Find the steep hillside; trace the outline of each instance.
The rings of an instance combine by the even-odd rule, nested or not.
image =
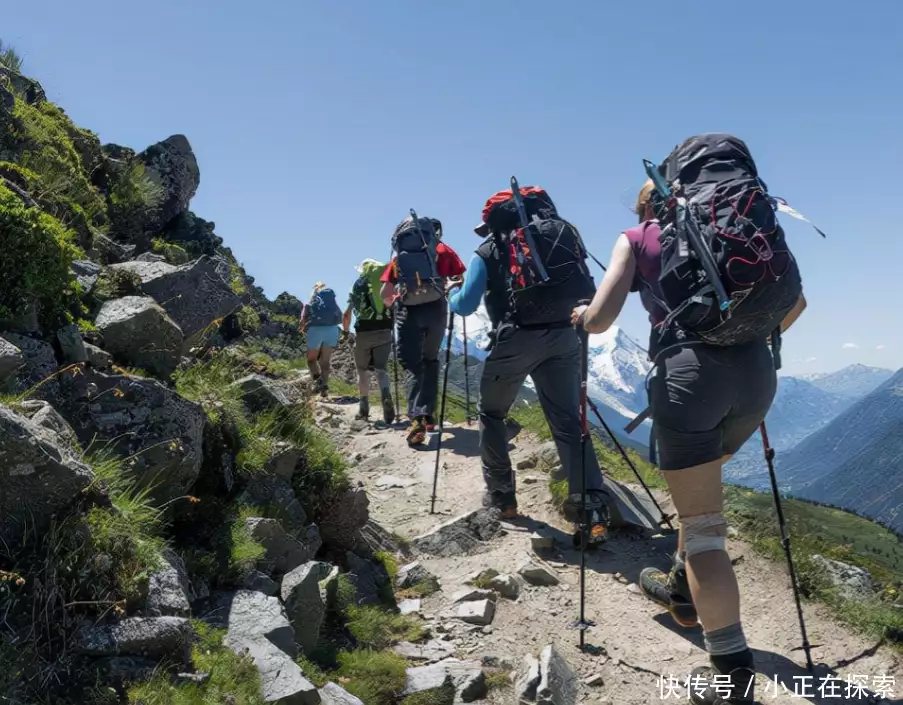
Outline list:
[[[822,428],[855,402],[854,398],[824,391],[810,382],[794,377],[779,377],[778,387],[774,402],[766,418],[769,439],[776,452],[781,453],[789,450],[808,436]],[[741,449],[725,468],[726,480],[742,485],[759,489],[766,489],[769,483],[759,434],[757,432]]]
[[[801,377],[821,390],[831,393],[858,399],[870,393],[894,374],[893,370],[858,364],[853,364],[832,373],[818,373]]]
[[[781,483],[794,495],[850,509],[881,521],[898,530],[903,529],[900,512],[903,499],[903,374],[901,370],[822,429],[807,438],[789,452],[778,457],[777,466]]]

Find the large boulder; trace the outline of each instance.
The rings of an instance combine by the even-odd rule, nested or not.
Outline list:
[[[162,502],[184,496],[197,479],[201,467],[205,416],[200,406],[185,399],[158,381],[127,375],[108,375],[86,367],[77,375],[62,375],[60,384],[61,396],[57,409],[71,425],[83,446],[105,447],[126,459],[124,470],[138,481],[140,487],[149,488],[154,498]]]
[[[289,618],[294,628],[296,640],[302,652],[309,653],[315,648],[319,640],[319,631],[327,609],[325,590],[321,590],[321,582],[330,576],[332,568],[327,562],[309,561],[288,573],[282,580],[281,596]]]
[[[347,577],[354,589],[354,600],[356,605],[377,605],[385,603],[394,604],[394,597],[391,579],[384,566],[379,562],[362,558],[351,552],[346,552],[346,561],[348,569]]]
[[[41,400],[26,400],[16,406],[17,411],[31,420],[44,439],[59,446],[76,457],[80,457],[82,453],[77,437],[71,427],[61,415],[48,402]]]
[[[46,100],[46,95],[44,90],[39,82],[24,75],[6,66],[0,65],[0,85],[8,85],[17,93],[24,98],[25,102],[34,105],[38,104]]]
[[[189,346],[197,342],[199,335],[211,326],[213,322],[224,318],[242,306],[245,299],[234,292],[229,284],[216,270],[215,262],[209,257],[204,256],[188,264],[175,266],[162,262],[145,262],[133,261],[112,265],[113,269],[130,271],[140,278],[142,292],[156,300],[179,325]]]
[[[70,269],[75,277],[83,292],[87,294],[91,292],[99,277],[102,271],[102,266],[89,260],[76,260],[70,265]]]
[[[238,502],[247,506],[268,507],[270,515],[279,520],[283,528],[289,533],[296,536],[300,536],[308,522],[306,514],[295,494],[289,481],[281,477],[268,475],[253,474]]]
[[[273,380],[257,374],[252,374],[235,381],[232,386],[240,389],[243,402],[251,413],[257,413],[288,406],[289,400]]]
[[[359,542],[361,529],[366,525],[369,519],[369,500],[365,490],[361,485],[345,491],[337,498],[330,509],[326,511],[319,525],[323,542],[330,547],[342,551],[349,551],[355,549]]]
[[[257,668],[261,683],[261,694],[263,701],[269,705],[318,705],[321,701],[321,696],[316,687],[305,677],[301,669],[290,656],[267,640],[263,639],[248,642],[230,641],[228,645],[235,653],[249,657]]]
[[[264,547],[266,552],[258,566],[267,572],[283,575],[312,559],[322,545],[316,525],[312,525],[300,536],[296,538],[285,531],[278,520],[272,518],[250,517],[245,520],[248,532],[252,539]]]
[[[147,176],[162,188],[162,197],[154,209],[147,225],[147,231],[158,232],[178,215],[187,211],[190,202],[197,190],[200,180],[200,172],[195,156],[188,140],[184,135],[176,134],[149,147],[137,157],[145,166]]]
[[[228,604],[224,605],[228,615],[226,619],[227,633],[224,643],[227,645],[266,640],[293,657],[297,655],[294,630],[278,597],[268,596],[261,592],[255,591],[240,590],[229,597]]]
[[[811,561],[819,569],[822,576],[846,599],[862,601],[874,597],[876,590],[875,581],[871,574],[865,569],[846,563],[827,558],[817,554],[811,557]]]
[[[78,652],[92,656],[145,656],[158,659],[169,658],[186,663],[190,662],[190,651],[193,633],[190,623],[186,618],[172,617],[136,618],[127,619],[108,625],[93,625],[85,627],[77,634],[75,645]]]
[[[75,503],[94,478],[92,470],[67,452],[58,439],[54,442],[52,434],[7,407],[0,405],[0,499],[0,542],[17,545],[22,536],[21,527],[26,523],[39,534],[46,529],[53,514]]]
[[[105,302],[97,315],[95,324],[103,336],[106,350],[123,364],[144,369],[163,378],[168,378],[178,365],[183,337],[182,332],[177,323],[151,297],[128,296]]]
[[[180,214],[167,224],[161,236],[165,239],[183,244],[188,243],[189,251],[194,251],[198,253],[211,256],[215,255],[217,249],[224,241],[214,233],[215,223],[202,219],[189,210]]]
[[[162,554],[163,566],[149,577],[148,586],[148,593],[145,608],[145,612],[150,616],[167,616],[188,617],[191,613],[189,600],[190,588],[184,561],[175,553],[167,550]]]
[[[0,382],[9,377],[24,364],[25,359],[20,349],[8,341],[0,337]]]
[[[23,363],[12,375],[11,391],[15,393],[30,392],[29,397],[51,401],[59,394],[59,385],[58,380],[54,375],[59,368],[54,351],[50,344],[29,336],[13,333],[4,333],[3,338],[10,344],[16,347],[22,355]]]

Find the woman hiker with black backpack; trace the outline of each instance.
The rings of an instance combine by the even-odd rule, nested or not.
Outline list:
[[[729,135],[707,135],[686,140],[657,171],[669,177],[661,185],[649,180],[640,191],[636,207],[640,225],[619,235],[607,272],[590,305],[575,308],[572,320],[591,333],[602,333],[615,322],[630,291],[638,291],[652,323],[650,354],[654,368],[647,386],[657,456],[681,522],[678,551],[669,575],[650,567],[641,572],[640,587],[647,596],[666,607],[679,625],[690,628],[701,622],[711,667],[695,668],[688,685],[690,700],[698,705],[746,705],[754,703],[755,665],[741,625],[739,588],[726,547],[727,524],[723,512],[722,467],[763,422],[776,391],[776,362],[768,345],[768,336],[787,330],[806,307],[799,273],[758,177],[745,145]],[[706,216],[714,219],[715,238],[732,238],[732,243],[718,242],[723,292],[729,287],[733,293],[714,304],[719,286],[711,282],[691,303],[703,301],[695,311],[678,301],[680,281],[707,284],[701,275],[672,280],[661,276],[663,259],[671,265],[704,267],[703,257],[686,259],[686,242],[679,242],[684,230],[673,226],[675,203],[667,183],[677,183],[679,175],[683,196],[696,200],[705,198]],[[704,312],[710,325],[685,326],[690,316]],[[724,187],[701,192],[694,189],[702,183]],[[762,257],[743,252],[755,243]],[[748,219],[731,219],[739,207]],[[695,231],[686,236],[695,252]],[[673,238],[660,236],[667,226]],[[720,312],[729,307],[732,312],[728,318]],[[742,289],[751,303],[736,294]]]
[[[314,286],[310,300],[303,308],[300,324],[300,331],[307,334],[307,362],[315,388],[324,399],[328,394],[328,383],[330,372],[332,355],[339,342],[339,326],[342,320],[342,312],[336,301],[335,293],[321,281]]]

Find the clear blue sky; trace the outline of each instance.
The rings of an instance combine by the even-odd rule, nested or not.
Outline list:
[[[20,4],[5,17],[1,37],[24,54],[27,69],[78,123],[99,133],[102,140],[140,148],[176,132],[188,135],[200,162],[201,185],[192,209],[209,220],[270,297],[286,289],[304,298],[319,278],[345,296],[362,257],[387,258],[391,231],[411,208],[444,221],[446,241],[468,259],[478,241],[472,230],[487,195],[506,187],[510,176],[544,185],[599,258],[606,262],[617,232],[634,223],[622,200],[642,184],[641,158],[662,159],[681,139],[701,131],[731,131],[747,141],[769,186],[829,233],[825,242],[803,223],[783,218],[802,269],[810,308],[784,343],[786,372],[830,371],[852,362],[903,367],[903,332],[897,287],[903,248],[898,226],[903,100],[903,2],[875,0],[866,4],[772,1],[732,6],[711,0],[678,3],[609,1],[491,3],[483,1],[364,0],[246,3],[233,0],[159,0],[153,3],[49,0]],[[634,299],[619,324],[645,344],[646,318]]]

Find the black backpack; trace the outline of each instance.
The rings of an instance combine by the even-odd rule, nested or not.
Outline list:
[[[595,292],[595,285],[586,263],[587,252],[578,230],[558,215],[556,207],[544,189],[537,187],[519,187],[512,177],[512,189],[500,192],[488,199],[483,211],[483,219],[503,256],[508,299],[508,314],[511,322],[522,328],[540,328],[569,324],[572,310],[582,300],[591,299]]]
[[[668,314],[661,328],[662,336],[670,329],[691,333],[703,342],[715,346],[734,346],[766,338],[776,331],[802,293],[800,272],[775,213],[775,208],[745,143],[732,135],[714,133],[691,137],[675,148],[660,166],[645,162],[647,174],[657,186],[652,203],[661,228],[662,262],[659,282]]]
[[[412,209],[411,216],[402,221],[396,228],[392,237],[392,245],[396,260],[397,285],[400,295],[400,301],[404,306],[418,305],[436,301],[444,297],[444,280],[437,272],[437,250],[441,229],[441,222],[435,219],[420,217]]]

